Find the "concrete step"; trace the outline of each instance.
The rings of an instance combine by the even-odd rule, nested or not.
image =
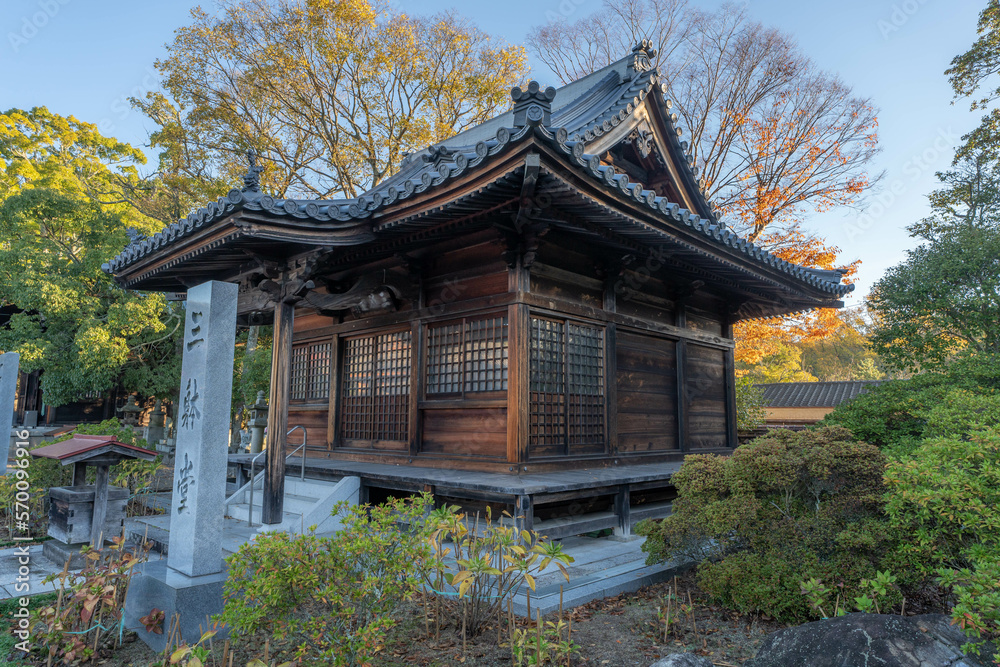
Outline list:
[[[296,476],[286,475],[285,482],[285,490],[286,496],[290,493],[295,495],[310,496],[318,498],[326,496],[330,491],[339,481],[339,479],[331,480],[326,479],[320,480],[307,478],[303,480]]]
[[[228,512],[228,516],[234,519],[245,522],[251,517],[250,508],[247,503],[234,503],[229,506]],[[252,513],[252,521],[257,526],[261,526],[262,506],[255,501]],[[302,514],[294,512],[285,511],[282,523],[290,521],[293,525],[301,519]]]

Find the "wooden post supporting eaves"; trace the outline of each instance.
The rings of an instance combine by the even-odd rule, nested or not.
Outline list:
[[[274,314],[272,360],[266,443],[266,460],[261,523],[271,525],[280,523],[283,518],[283,509],[285,466],[285,445],[288,428],[288,418],[294,314],[294,305],[280,300],[275,306]]]

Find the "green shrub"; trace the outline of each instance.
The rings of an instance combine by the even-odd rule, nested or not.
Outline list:
[[[563,552],[561,543],[547,540],[532,531],[521,529],[507,512],[495,521],[489,508],[484,516],[469,517],[456,506],[446,505],[429,513],[426,523],[430,531],[431,556],[427,560],[424,572],[426,589],[440,594],[435,596],[438,608],[434,616],[440,633],[441,611],[441,595],[458,594],[457,611],[462,619],[454,625],[462,627],[463,637],[479,635],[489,622],[498,622],[507,611],[508,604],[525,585],[535,591],[535,578],[554,563],[568,582],[569,576],[565,566],[575,560]]]
[[[893,380],[873,388],[852,400],[841,404],[821,422],[820,426],[842,426],[848,428],[857,439],[867,442],[887,451],[890,456],[906,455],[911,452],[929,435],[941,434],[928,432],[928,423],[941,418],[930,413],[946,402],[946,397],[955,390],[963,390],[967,395],[996,396],[1000,390],[1000,357],[982,355],[973,358],[961,359],[939,372],[929,372],[904,380]]]
[[[754,379],[748,375],[736,379],[736,408],[737,430],[742,431],[753,431],[765,424],[767,412],[764,406],[765,402],[763,390],[756,386]]]
[[[765,612],[784,621],[803,620],[813,613],[799,589],[802,581],[813,578],[842,587],[844,597],[860,595],[860,581],[873,578],[878,569],[892,569],[895,541],[883,514],[885,456],[875,447],[854,440],[845,428],[830,427],[799,433],[775,430],[736,450],[730,457],[690,455],[673,479],[679,494],[670,517],[660,522],[642,522],[637,530],[648,537],[643,547],[650,563],[685,556],[705,559],[698,566],[699,586],[722,603],[741,612]]]
[[[241,547],[229,560],[229,575],[224,588],[225,608],[220,618],[242,636],[264,632],[278,639],[291,638],[305,664],[368,665],[383,648],[387,634],[395,624],[394,614],[419,586],[422,563],[429,556],[428,533],[422,521],[431,501],[426,495],[411,501],[392,499],[382,506],[339,506],[334,512],[343,515],[343,529],[329,538],[311,534],[291,536],[286,533],[264,533]]]
[[[997,635],[1000,631],[1000,512],[1000,426],[993,425],[964,435],[956,425],[980,424],[995,419],[998,400],[994,397],[971,396],[956,391],[949,402],[932,412],[929,428],[935,432],[958,428],[959,434],[928,439],[910,455],[890,464],[885,475],[888,489],[886,510],[894,527],[909,535],[899,548],[913,570],[925,574],[936,573],[944,585],[953,587],[958,601],[953,611],[953,618],[970,636]]]
[[[942,437],[928,440],[911,455],[890,463],[885,476],[888,488],[886,510],[892,524],[910,536],[900,547],[913,567],[928,575],[939,567],[962,568],[988,554],[1000,555],[1000,429],[992,427],[972,434],[969,439],[958,437]]]

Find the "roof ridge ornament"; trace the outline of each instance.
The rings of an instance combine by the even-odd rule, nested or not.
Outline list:
[[[527,125],[537,126],[541,125],[548,126],[551,122],[551,103],[556,94],[556,89],[550,86],[542,90],[540,84],[536,81],[532,80],[525,89],[515,87],[511,89],[511,96],[514,103],[513,110],[515,127],[523,127]]]
[[[635,72],[643,72],[652,69],[652,60],[656,57],[657,51],[653,46],[652,40],[647,39],[643,39],[635,45],[632,50],[632,59],[629,65],[629,69]]]
[[[260,193],[260,175],[264,168],[258,164],[258,154],[253,148],[246,150],[246,155],[248,163],[248,169],[242,178],[244,184],[240,192]]]

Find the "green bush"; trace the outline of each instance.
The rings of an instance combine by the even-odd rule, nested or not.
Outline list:
[[[994,424],[963,435],[962,429],[996,419],[1000,399],[953,392],[946,403],[930,413],[929,429],[936,432],[952,429],[957,434],[928,439],[910,455],[890,464],[885,475],[888,489],[886,510],[893,526],[909,536],[899,549],[913,570],[925,574],[936,573],[944,585],[953,587],[958,602],[953,611],[953,620],[974,637],[1000,633],[1000,532],[1000,426]]]
[[[804,620],[813,613],[800,590],[801,582],[813,578],[841,587],[845,598],[860,595],[860,581],[873,578],[878,569],[893,569],[896,541],[883,513],[885,456],[875,447],[854,440],[845,428],[829,427],[805,432],[773,431],[736,450],[730,457],[690,455],[673,479],[679,494],[670,517],[660,522],[642,522],[637,530],[648,537],[643,547],[650,563],[681,557],[704,558],[698,567],[699,586],[723,604],[741,612],[764,612],[784,621]]]
[[[241,547],[229,560],[229,575],[224,588],[225,608],[220,620],[231,626],[239,636],[264,632],[278,639],[292,639],[298,655],[306,664],[369,665],[384,647],[386,635],[395,624],[394,612],[419,588],[422,563],[429,557],[428,532],[422,520],[431,503],[429,495],[410,501],[392,499],[384,505],[347,507],[341,504],[335,511],[343,515],[343,529],[329,538],[311,534],[291,536],[286,533],[264,533]]]
[[[749,376],[744,376],[736,379],[736,408],[737,430],[742,431],[753,431],[764,425],[767,414],[764,404],[765,402],[763,390],[757,387],[753,378]]]
[[[941,421],[940,406],[947,403],[947,398],[954,390],[962,390],[966,395],[997,396],[1000,392],[1000,357],[981,355],[957,361],[940,372],[929,372],[904,380],[893,380],[873,388],[854,399],[840,405],[821,422],[819,426],[843,426],[850,430],[856,438],[885,450],[891,456],[901,456],[912,452],[926,437],[944,434],[939,431],[928,431],[928,423]]]

